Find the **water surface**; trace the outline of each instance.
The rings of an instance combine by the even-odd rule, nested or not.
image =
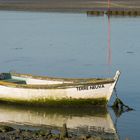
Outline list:
[[[108,45],[108,20],[106,16],[97,17],[87,16],[86,13],[56,13],[22,12],[18,12],[0,11],[0,72],[16,71],[22,73],[30,73],[40,75],[45,75],[63,77],[112,77],[117,69],[121,70],[122,74],[119,82],[117,86],[117,94],[124,102],[134,108],[135,108],[135,111],[122,114],[118,119],[117,124],[117,130],[121,139],[129,138],[132,140],[136,140],[140,138],[139,129],[140,123],[139,119],[140,113],[140,101],[139,103],[140,95],[139,87],[140,79],[140,62],[139,64],[140,56],[140,42],[139,38],[140,34],[140,18],[128,17],[111,17],[110,21],[111,29],[111,51],[109,54]],[[89,117],[93,117],[92,113]],[[112,60],[108,60],[109,57]]]

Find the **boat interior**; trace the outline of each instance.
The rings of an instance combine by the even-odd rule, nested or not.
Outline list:
[[[26,81],[25,80],[13,79],[10,73],[1,73],[0,76],[0,81],[8,82],[11,83],[22,84],[26,84]]]
[[[80,79],[72,78],[74,79],[68,78],[58,78],[42,77],[29,75],[21,74],[17,74],[13,75],[12,73],[0,73],[0,84],[3,85],[12,85],[18,87],[16,86],[24,87],[22,86],[29,88],[55,88],[69,86],[75,86],[80,84],[81,86],[84,85],[98,84],[113,83],[114,81],[114,79],[110,78],[86,78]],[[40,78],[42,79],[39,79]]]

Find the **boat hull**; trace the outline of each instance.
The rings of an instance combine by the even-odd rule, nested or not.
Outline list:
[[[48,105],[79,105],[77,104],[83,105],[87,104],[88,105],[106,105],[108,101],[109,101],[112,94],[115,86],[119,77],[119,73],[116,72],[116,74],[113,81],[102,83],[82,83],[76,84],[78,83],[68,84],[62,84],[51,86],[41,86],[21,85],[5,83],[0,82],[0,100],[6,102],[25,104]]]
[[[34,89],[22,88],[8,87],[4,86],[0,86],[0,99],[4,101],[18,102],[20,103],[25,102],[31,104],[29,103],[36,104],[47,104],[45,105],[60,104],[61,106],[62,102],[64,104],[86,104],[103,105],[107,104],[107,102],[112,94],[113,90],[113,83],[109,83],[109,84],[96,85],[84,86],[78,86],[62,89]]]

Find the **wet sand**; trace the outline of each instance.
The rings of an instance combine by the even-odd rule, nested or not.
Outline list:
[[[108,6],[107,0],[70,0],[0,0],[0,10],[11,10],[36,11],[50,11],[71,12],[82,12],[98,10],[107,10]],[[140,9],[140,1],[138,0],[111,0],[111,5],[110,3],[111,10],[135,10],[139,11]]]

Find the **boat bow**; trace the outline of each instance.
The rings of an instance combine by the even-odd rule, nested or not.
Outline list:
[[[117,70],[115,75],[113,79],[115,80],[114,85],[114,89],[119,79],[121,72],[118,70]]]

